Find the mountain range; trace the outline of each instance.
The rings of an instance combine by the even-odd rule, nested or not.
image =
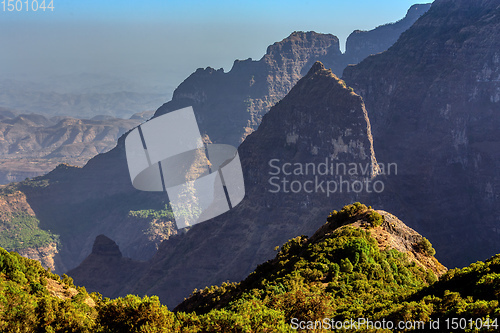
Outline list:
[[[33,237],[23,233],[16,233],[16,241],[1,245],[9,249],[31,253],[33,258],[48,258],[44,262],[54,263],[53,269],[59,274],[77,266],[91,251],[95,237],[103,233],[118,243],[123,254],[136,260],[145,260],[152,257],[161,241],[177,233],[166,196],[161,194],[138,192],[131,186],[127,168],[122,136],[118,141],[116,148],[91,160],[82,168],[62,166],[43,177],[10,185],[4,191],[0,199],[11,202],[9,195],[17,195],[32,209],[34,218],[29,217],[29,225],[42,234],[47,233],[42,247],[34,248],[27,245],[36,243]],[[282,41],[271,45],[260,61],[237,61],[230,72],[217,71],[210,68],[197,70],[176,89],[172,101],[158,109],[156,117],[172,108],[193,105],[202,133],[214,142],[239,144],[243,138],[257,127],[263,114],[276,102],[284,96],[317,59],[331,64],[343,61],[336,36],[323,34],[296,32]],[[11,214],[4,221],[6,235],[12,235],[17,217]],[[264,102],[254,102],[255,108],[247,109],[247,101],[254,98]],[[47,250],[46,243],[55,237],[59,240]],[[246,129],[248,117],[253,117],[252,125]]]
[[[81,167],[86,164],[88,160],[98,154],[107,152],[115,146],[118,138],[126,132],[152,116],[153,112],[146,112],[135,114],[129,119],[114,118],[109,116],[96,116],[91,119],[79,119],[60,116],[48,117],[38,114],[24,114],[14,111],[0,108],[0,184],[5,184],[16,181],[21,181],[28,177],[34,177],[42,175],[52,170],[61,163],[65,163]]]
[[[323,60],[328,67],[335,67],[337,40],[331,36],[296,32],[287,39],[270,47],[262,60],[237,62],[229,73],[211,69],[199,70],[180,85],[171,101],[157,110],[155,117],[185,105],[193,105],[201,129],[213,142],[237,144],[245,138],[239,149],[245,177],[246,197],[242,203],[226,214],[181,233],[174,228],[166,198],[160,194],[136,192],[130,185],[121,137],[116,148],[91,160],[84,168],[61,167],[44,177],[11,185],[3,190],[5,195],[23,195],[43,229],[60,236],[60,267],[67,270],[76,266],[88,255],[93,242],[95,251],[78,267],[71,272],[79,283],[101,288],[112,296],[127,293],[158,294],[164,304],[175,305],[194,289],[227,281],[240,281],[260,263],[273,257],[272,248],[299,234],[312,235],[323,223],[331,208],[359,200],[399,215],[410,227],[422,232],[435,244],[440,261],[451,268],[489,257],[498,251],[498,152],[495,133],[498,128],[498,31],[499,5],[494,1],[462,1],[436,0],[428,11],[411,26],[388,51],[369,57],[357,65],[344,70],[343,81],[315,60]],[[360,164],[368,173],[348,176],[350,181],[378,180],[384,184],[384,192],[359,191],[325,193],[315,184],[313,193],[306,192],[306,182],[315,179],[301,173],[285,174],[284,163],[292,165],[319,164],[328,161]],[[285,176],[301,185],[301,193],[286,192],[282,186],[273,194]],[[397,164],[397,173],[382,173],[382,165]],[[279,167],[278,183],[272,183],[273,164]],[[262,76],[255,75],[261,66],[273,69]],[[340,181],[338,172],[330,180]],[[265,109],[279,100],[268,113]]]
[[[202,285],[218,284],[226,280],[238,281],[259,262],[271,257],[264,249],[267,244],[275,244],[295,233],[310,234],[319,226],[314,224],[332,204],[341,205],[358,200],[394,211],[415,228],[425,230],[425,235],[435,244],[441,259],[446,265],[456,266],[493,255],[498,249],[496,214],[490,214],[498,207],[495,180],[499,155],[494,148],[478,151],[479,147],[494,147],[498,118],[498,103],[495,98],[499,65],[495,65],[498,38],[492,39],[497,29],[498,6],[493,2],[453,2],[442,0],[436,2],[388,51],[369,57],[358,65],[349,67],[344,71],[345,84],[337,79],[320,64],[315,64],[307,76],[298,82],[286,97],[265,115],[257,131],[247,137],[239,149],[245,174],[246,199],[230,212],[211,221],[194,227],[180,239],[173,238],[162,243],[145,274],[138,282],[126,281],[127,292],[158,294],[167,305],[180,301],[182,293]],[[364,155],[374,166],[395,163],[398,172],[376,176],[385,186],[381,193],[344,193],[330,198],[323,193],[285,193],[282,187],[278,196],[270,191],[277,187],[269,183],[273,169],[269,161],[317,164],[326,157],[356,163]],[[358,92],[367,100],[365,117],[354,110],[364,110],[363,100],[354,93]],[[365,129],[367,141],[362,144],[357,127]],[[483,139],[470,148],[469,143],[480,133]],[[307,177],[298,176],[288,178],[304,184]],[[356,149],[373,147],[370,154],[362,154]],[[343,101],[359,99],[358,105]],[[330,90],[328,82],[339,88]],[[359,119],[366,119],[365,125],[361,125]],[[336,101],[330,106],[325,100]],[[159,108],[157,116],[166,110]],[[474,179],[477,170],[482,172]],[[86,271],[83,266],[77,272]],[[481,202],[490,199],[487,205]]]
[[[172,99],[157,110],[156,116],[187,106],[193,106],[202,132],[210,138],[212,142],[231,144],[237,146],[252,132],[258,127],[263,117],[273,105],[284,97],[303,75],[304,76],[316,61],[320,61],[335,74],[340,77],[345,67],[350,64],[356,64],[367,56],[384,51],[392,45],[405,30],[430,8],[430,4],[413,5],[402,20],[367,31],[361,32],[357,30],[348,37],[345,54],[341,52],[338,38],[330,34],[320,34],[313,32],[294,32],[287,38],[268,47],[265,55],[258,62],[251,59],[235,61],[231,70],[227,73],[222,69],[217,70],[209,67],[205,69],[200,68],[179,85],[174,92]]]

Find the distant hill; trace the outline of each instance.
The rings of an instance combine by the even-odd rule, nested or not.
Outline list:
[[[63,163],[79,166],[85,165],[89,159],[98,154],[107,152],[114,147],[119,137],[151,116],[152,112],[134,115],[131,119],[121,119],[108,116],[96,116],[91,119],[80,119],[56,116],[52,117],[36,114],[25,114],[3,108],[0,112],[0,184],[6,184],[10,182],[23,180],[27,177],[34,177],[42,175],[54,169],[58,164]]]
[[[22,113],[29,113],[34,112],[48,117],[57,116],[69,116],[77,118],[91,118],[97,115],[106,115],[118,118],[127,118],[136,113],[143,110],[154,110],[171,96],[172,90],[159,92],[152,87],[148,92],[141,85],[114,78],[109,78],[104,75],[77,74],[47,78],[42,82],[33,82],[20,78],[12,79],[0,78],[0,107],[17,110]],[[152,82],[148,87],[154,86]]]

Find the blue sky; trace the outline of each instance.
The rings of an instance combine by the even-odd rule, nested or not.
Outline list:
[[[260,58],[265,53],[267,46],[286,37],[294,30],[314,31],[333,34],[339,37],[342,45],[349,34],[356,29],[368,30],[382,24],[401,19],[412,4],[427,1],[403,0],[313,0],[308,2],[291,0],[217,1],[196,0],[174,1],[54,0],[54,12],[0,12],[0,62],[4,64],[0,69],[0,76],[40,75],[87,72],[119,74],[147,81],[146,73],[156,73],[176,85],[197,68],[209,66],[229,70],[235,59]]]

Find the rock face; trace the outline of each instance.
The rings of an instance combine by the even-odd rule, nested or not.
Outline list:
[[[53,271],[61,264],[59,255],[58,242],[57,237],[49,231],[42,230],[39,226],[40,221],[36,217],[34,212],[28,202],[25,194],[19,191],[12,192],[0,195],[0,246],[9,251],[15,251],[28,258],[40,261],[44,267],[49,268]]]
[[[193,106],[202,134],[207,134],[212,142],[230,144],[237,146],[252,132],[258,127],[263,117],[273,105],[284,97],[301,77],[305,75],[315,61],[320,61],[336,75],[341,76],[344,69],[348,64],[356,64],[371,54],[385,51],[396,41],[401,33],[408,29],[431,5],[416,5],[411,7],[405,18],[395,23],[382,26],[370,31],[356,31],[351,34],[346,45],[346,54],[341,54],[338,37],[331,35],[312,32],[294,32],[287,38],[268,47],[266,54],[258,62],[251,59],[235,61],[231,70],[225,74],[222,69],[216,70],[212,68],[199,69],[189,77],[175,90],[172,100],[157,110],[156,116],[187,106]]]
[[[176,305],[194,289],[220,283],[227,280],[240,281],[260,263],[273,257],[273,248],[300,234],[311,234],[324,223],[324,218],[335,207],[363,199],[363,195],[347,189],[345,183],[343,192],[338,189],[333,193],[333,183],[343,177],[344,183],[371,178],[378,168],[374,154],[369,122],[362,99],[347,88],[343,82],[318,62],[314,64],[308,74],[298,82],[288,95],[266,114],[260,127],[243,142],[239,150],[245,180],[246,196],[242,202],[230,211],[210,221],[196,225],[183,236],[172,238],[162,243],[158,251],[149,263],[150,267],[136,284],[120,293],[156,294],[169,306]],[[326,161],[331,165],[354,163],[361,165],[366,171],[365,175],[320,174],[318,168]],[[288,163],[290,167],[309,164],[309,171],[302,174],[296,168],[290,176],[287,166],[284,171],[277,173],[276,169]],[[86,281],[72,271],[74,280],[87,286]],[[331,193],[327,192],[327,181],[331,182]],[[83,262],[78,270],[86,271]]]
[[[92,254],[99,256],[108,256],[120,258],[123,256],[117,244],[113,241],[104,235],[98,235],[96,238],[92,248]]]
[[[40,262],[43,267],[51,269],[53,272],[56,268],[56,266],[60,266],[60,259],[58,253],[59,251],[57,247],[58,244],[55,241],[44,246],[39,246],[30,248],[16,249],[16,253],[17,252],[24,257],[36,260]]]
[[[384,195],[373,199],[408,222],[425,235],[435,244],[442,262],[448,266],[462,266],[478,259],[486,258],[497,252],[500,241],[500,142],[497,135],[500,125],[500,7],[498,1],[436,0],[429,11],[425,14],[386,52],[368,58],[358,65],[344,70],[344,78],[365,100],[371,121],[378,161],[398,163],[398,175],[388,178]]]
[[[301,77],[305,74],[316,60],[321,60],[338,67],[341,55],[338,38],[329,34],[320,34],[313,32],[294,32],[287,38],[268,47],[266,54],[258,62],[251,59],[242,61],[236,60],[231,70],[226,74],[222,69],[216,70],[211,68],[199,69],[189,77],[175,90],[172,100],[157,110],[155,117],[173,110],[188,106],[193,106],[202,134],[208,134],[212,142],[219,143],[226,143],[238,146],[246,136],[257,128],[263,116],[271,106],[284,97]]]
[[[383,25],[369,31],[356,30],[348,36],[346,43],[346,50],[344,55],[346,64],[357,64],[370,55],[380,53],[390,48],[398,39],[401,33],[405,31],[412,26],[419,17],[429,10],[432,4],[418,4],[411,6],[404,18],[396,22]]]

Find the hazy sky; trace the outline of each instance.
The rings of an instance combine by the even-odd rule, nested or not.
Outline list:
[[[250,58],[259,59],[264,55],[267,46],[286,37],[295,30],[313,31],[333,34],[339,37],[343,45],[349,33],[356,29],[368,30],[382,24],[401,19],[415,0],[323,0],[302,1],[288,0],[219,1],[195,0],[175,1],[79,0],[53,0],[54,11],[4,12],[0,3],[0,76],[19,77],[35,75],[79,73],[83,72],[116,75],[147,81],[149,76],[177,84],[197,68],[209,66],[229,70],[234,60]]]

